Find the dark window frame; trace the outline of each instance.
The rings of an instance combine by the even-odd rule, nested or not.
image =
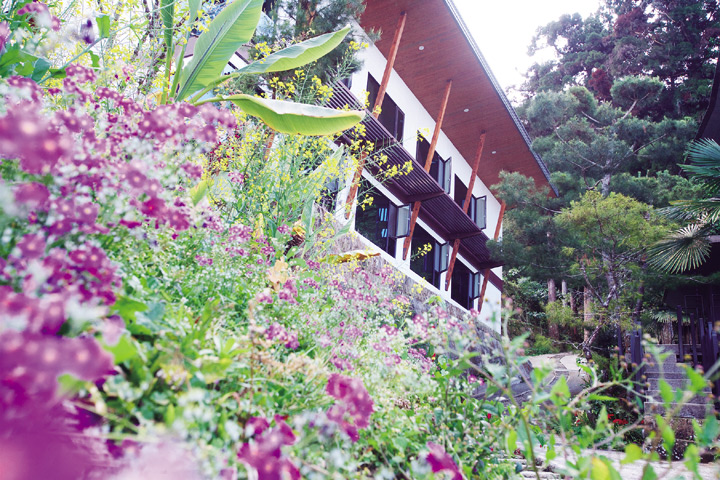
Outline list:
[[[473,195],[471,197],[470,207],[468,211],[468,215],[472,220],[481,230],[487,227],[487,195],[477,197]],[[478,217],[478,210],[482,210],[482,221],[480,224]],[[482,203],[482,208],[479,207]]]

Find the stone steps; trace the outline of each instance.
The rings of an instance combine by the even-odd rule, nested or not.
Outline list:
[[[705,418],[707,414],[711,413],[714,410],[712,402],[704,404],[688,403],[683,405],[675,415],[677,417],[694,418],[701,419]],[[662,402],[654,402],[646,401],[644,404],[645,414],[648,415],[658,414],[663,415],[665,414],[665,408]],[[670,407],[674,408],[675,404]]]
[[[691,398],[688,403],[703,405],[707,404],[709,400],[708,397],[711,393],[708,388],[706,391],[696,396]],[[659,390],[648,390],[644,392],[644,394],[651,397],[659,403],[662,403],[662,396]]]

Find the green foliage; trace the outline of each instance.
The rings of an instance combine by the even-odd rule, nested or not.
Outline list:
[[[222,10],[214,20],[208,25],[207,30],[198,37],[191,61],[183,67],[179,75],[179,91],[175,97],[178,101],[182,101],[190,95],[206,87],[219,78],[231,57],[240,46],[248,42],[251,38],[260,18],[262,6],[262,0],[235,0]]]
[[[327,135],[348,129],[364,119],[364,113],[359,111],[347,111],[330,109],[313,105],[295,104],[283,101],[267,99],[241,94],[224,97],[218,97],[222,100],[230,101],[246,113],[257,117],[279,133],[313,135]]]
[[[686,224],[652,247],[650,264],[661,270],[671,272],[681,272],[697,268],[706,261],[710,253],[710,244],[709,237],[717,234],[720,227],[720,202],[716,196],[720,189],[720,146],[712,140],[704,139],[691,145],[687,152],[691,163],[682,167],[697,182],[701,192],[698,199],[679,201],[663,210],[663,214],[670,218],[681,221]]]

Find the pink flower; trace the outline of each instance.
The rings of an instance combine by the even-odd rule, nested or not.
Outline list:
[[[444,471],[450,471],[452,475],[453,480],[463,480],[464,478],[458,467],[450,455],[446,453],[443,447],[432,442],[428,442],[427,445],[429,452],[426,457],[426,461],[430,464],[433,473]]]
[[[44,206],[49,198],[49,192],[46,186],[39,183],[34,182],[32,183],[27,183],[19,185],[15,190],[15,200],[19,203],[25,203],[29,208],[34,209],[39,208]]]
[[[292,430],[282,417],[275,415],[276,428],[266,429],[265,425],[270,424],[266,420],[258,418],[253,419],[254,424],[263,427],[260,434],[255,433],[255,441],[242,444],[238,454],[238,459],[256,470],[258,475],[258,480],[299,480],[301,476],[299,470],[290,460],[282,454],[281,446],[295,444],[296,438]]]
[[[4,22],[0,22],[0,52],[3,50],[7,40],[8,39],[11,32],[9,26],[8,22],[2,21]]]
[[[327,411],[328,419],[335,421],[354,443],[358,440],[358,430],[369,427],[369,419],[374,410],[372,400],[360,379],[337,374],[331,374],[326,387],[326,393],[338,401]]]
[[[26,234],[16,245],[19,250],[20,250],[22,258],[27,259],[33,259],[38,258],[44,254],[46,245],[45,241],[40,234]]]

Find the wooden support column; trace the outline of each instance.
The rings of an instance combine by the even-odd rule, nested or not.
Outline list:
[[[435,153],[437,143],[443,122],[452,84],[451,78],[446,85],[443,99],[430,146],[425,162],[424,169],[429,173],[431,166],[433,157]],[[421,205],[420,201],[414,202],[410,222],[409,233],[404,241],[403,260],[406,260],[410,248],[414,230]]]
[[[485,141],[486,133],[482,131],[480,138],[473,166],[463,207],[463,212],[467,214],[472,193],[480,161],[482,154]],[[446,291],[449,290],[450,282],[460,243],[460,239],[454,239],[453,248],[446,276],[446,283],[445,287]]]
[[[398,22],[382,79],[379,89],[372,111],[372,115],[377,119],[381,108],[394,64],[405,25],[407,13],[402,12]],[[357,171],[355,173],[351,187],[346,202],[347,209],[346,214],[346,219],[350,218],[352,205],[356,197],[359,183],[362,177],[362,172],[366,162],[367,155],[364,151],[360,157]]]
[[[480,294],[478,308],[478,314],[482,309],[483,303],[486,290],[491,269],[487,268],[483,273],[483,281]],[[493,239],[496,241],[498,241],[506,208],[506,204],[503,200],[501,203],[501,207]]]

